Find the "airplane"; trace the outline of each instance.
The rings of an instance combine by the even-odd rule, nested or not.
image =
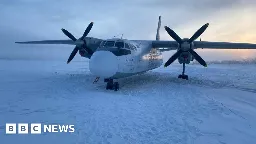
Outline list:
[[[36,41],[14,42],[21,44],[62,44],[75,45],[75,46],[68,59],[67,64],[71,62],[75,55],[79,52],[80,56],[84,57],[89,59],[89,69],[92,74],[96,76],[96,83],[100,77],[103,78],[106,83],[106,89],[115,90],[115,91],[119,90],[119,83],[113,81],[115,80],[146,72],[160,67],[163,63],[163,59],[162,52],[173,50],[177,51],[174,55],[173,54],[163,66],[166,67],[173,63],[177,58],[179,63],[183,65],[183,72],[177,77],[179,78],[188,80],[188,75],[185,74],[185,66],[195,59],[203,66],[207,67],[206,62],[194,50],[199,48],[210,49],[256,49],[256,44],[244,43],[219,42],[201,41],[196,41],[207,28],[209,23],[204,24],[199,30],[197,30],[191,38],[186,38],[182,39],[170,28],[166,26],[164,27],[167,32],[175,41],[166,41],[160,40],[161,16],[159,17],[156,35],[156,40],[131,40],[119,38],[102,39],[91,37],[87,37],[93,26],[93,22],[90,23],[80,38],[75,38],[68,30],[61,28],[62,32],[71,40],[48,40]]]

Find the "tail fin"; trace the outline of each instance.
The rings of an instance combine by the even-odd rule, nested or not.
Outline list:
[[[158,27],[157,27],[156,40],[160,40],[160,33],[159,33],[161,25],[161,16],[159,16]]]

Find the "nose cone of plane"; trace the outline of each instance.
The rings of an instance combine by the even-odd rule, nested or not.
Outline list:
[[[112,53],[108,51],[96,51],[92,56],[89,62],[89,68],[92,73],[97,76],[107,78],[111,77],[111,76],[115,75],[118,69],[117,57]]]

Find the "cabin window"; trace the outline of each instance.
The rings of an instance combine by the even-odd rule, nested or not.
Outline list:
[[[124,48],[124,42],[116,42],[115,45],[117,48]]]
[[[107,41],[104,46],[107,47],[114,47],[115,41]]]

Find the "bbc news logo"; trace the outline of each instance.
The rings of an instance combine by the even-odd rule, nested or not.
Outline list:
[[[74,125],[62,125],[52,124],[44,125],[40,123],[31,123],[30,125],[27,123],[17,123],[19,124],[13,123],[6,123],[6,134],[30,134],[28,133],[35,134],[41,134],[42,132],[47,133],[71,133],[75,132],[75,130]]]

